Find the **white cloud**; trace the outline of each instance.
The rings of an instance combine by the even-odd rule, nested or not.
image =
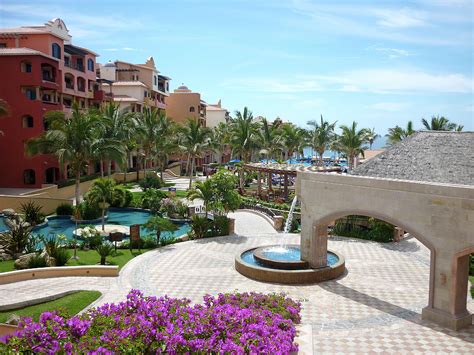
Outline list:
[[[405,103],[395,102],[379,102],[381,103],[376,103],[368,106],[369,110],[370,109],[394,112],[399,111],[400,111],[409,107],[409,104]]]
[[[122,47],[120,48],[107,48],[102,50],[106,51],[110,51],[114,52],[121,51],[135,51],[139,50],[134,48],[128,47]]]
[[[377,51],[388,56],[389,58],[393,59],[401,57],[404,57],[411,56],[411,53],[406,50],[402,49],[395,48],[379,47],[373,47],[375,51]]]
[[[427,25],[427,17],[426,13],[408,8],[404,8],[400,9],[373,9],[372,11],[377,19],[376,23],[381,26],[388,27],[396,28],[400,28],[419,27]]]
[[[458,73],[451,73],[433,74],[417,69],[404,70],[400,69],[362,69],[338,73],[334,75],[313,75],[297,76],[283,80],[263,78],[239,78],[225,82],[223,86],[236,89],[240,89],[255,92],[280,93],[295,93],[329,91],[364,92],[377,93],[411,93],[415,92],[432,93],[470,93],[473,89],[473,79]]]

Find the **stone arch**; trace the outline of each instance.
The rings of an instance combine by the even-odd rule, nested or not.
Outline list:
[[[383,214],[378,211],[365,209],[345,209],[335,212],[329,213],[320,217],[313,222],[313,231],[324,229],[319,233],[324,233],[325,229],[326,235],[322,237],[327,238],[327,228],[328,224],[338,219],[351,215],[357,215],[376,218],[383,221],[391,224],[395,226],[400,227],[423,244],[427,248],[430,250],[430,263],[429,288],[428,306],[433,307],[434,289],[434,273],[433,266],[435,265],[436,253],[435,246],[415,228],[412,227],[409,222],[404,222],[397,219],[396,216],[390,216]]]

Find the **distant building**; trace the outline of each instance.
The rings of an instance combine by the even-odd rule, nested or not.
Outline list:
[[[167,101],[167,116],[177,122],[182,124],[185,123],[188,118],[192,118],[198,120],[203,126],[207,126],[206,118],[207,112],[207,104],[201,98],[201,93],[192,92],[186,85],[181,85],[170,94]]]
[[[71,104],[75,101],[83,108],[99,104],[105,97],[100,94],[100,84],[96,82],[96,53],[88,49],[73,45],[69,31],[62,19],[54,19],[43,25],[4,29],[0,29],[0,95],[10,106],[10,116],[0,120],[0,130],[5,133],[0,138],[1,166],[0,187],[35,188],[54,183],[66,176],[61,176],[57,160],[54,156],[38,156],[30,158],[25,155],[24,146],[26,141],[41,134],[48,128],[43,118],[48,111],[61,110],[67,114],[71,113]]]
[[[227,123],[230,119],[230,113],[226,109],[222,107],[220,99],[217,104],[208,104],[206,108],[206,126],[211,128],[215,127],[220,123]]]
[[[99,72],[100,79],[103,83],[104,87],[113,93],[113,100],[120,105],[121,108],[128,109],[133,112],[141,112],[145,106],[152,107],[165,111],[166,109],[166,100],[169,95],[169,83],[171,78],[160,74],[156,67],[153,57],[149,57],[144,64],[134,64],[122,61],[109,62],[103,65],[100,65]]]

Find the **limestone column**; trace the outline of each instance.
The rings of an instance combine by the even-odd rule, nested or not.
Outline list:
[[[319,268],[327,266],[327,225],[325,224],[314,225],[311,220],[303,215],[302,218],[301,245],[301,259],[308,262],[311,268]]]

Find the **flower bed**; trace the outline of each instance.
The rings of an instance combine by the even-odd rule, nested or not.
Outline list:
[[[91,310],[82,315],[70,318],[55,311],[43,313],[37,323],[25,318],[20,324],[21,330],[14,336],[7,337],[0,345],[0,352],[4,353],[29,351],[47,353],[63,352],[68,353],[81,353],[85,352],[102,353],[183,353],[188,352],[211,353],[264,353],[281,354],[297,351],[297,345],[293,342],[296,335],[295,324],[300,322],[300,304],[280,294],[267,295],[255,293],[229,294],[220,294],[216,297],[205,296],[203,304],[192,305],[189,299],[175,299],[167,297],[144,297],[139,290],[132,290],[128,295],[126,301],[116,304],[106,304],[96,309]]]

